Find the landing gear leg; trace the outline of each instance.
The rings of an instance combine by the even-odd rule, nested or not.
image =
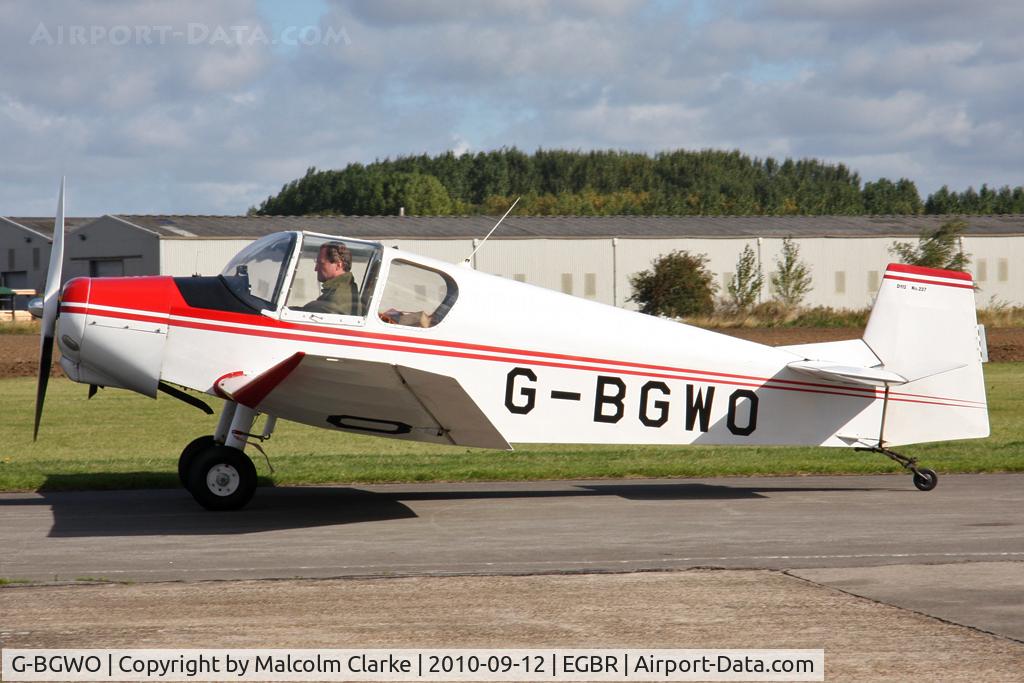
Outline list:
[[[922,491],[932,491],[937,485],[938,476],[935,471],[927,468],[919,468],[917,465],[918,459],[902,455],[882,446],[868,448],[858,448],[854,450],[880,453],[898,463],[905,469],[910,470],[913,474],[913,482],[916,488]]]
[[[218,443],[223,444],[226,442],[238,404],[233,401],[225,401],[224,407],[219,417],[218,424],[215,431],[214,438]]]

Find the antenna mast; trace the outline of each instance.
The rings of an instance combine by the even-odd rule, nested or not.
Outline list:
[[[492,228],[481,242],[474,249],[470,256],[465,259],[464,264],[471,264],[473,258],[477,252],[494,232],[515,207],[522,197],[520,195],[513,203],[505,213]]]

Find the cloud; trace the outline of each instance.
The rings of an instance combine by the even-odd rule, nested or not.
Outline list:
[[[864,179],[911,177],[925,194],[942,186],[1022,184],[1018,164],[1024,145],[1018,116],[1024,102],[1016,82],[1024,66],[1024,45],[1017,36],[1024,9],[1016,3],[778,1],[746,4],[531,0],[486,3],[398,0],[307,4],[293,22],[284,10],[251,0],[114,3],[82,0],[58,5],[25,1],[0,3],[0,129],[7,159],[0,184],[0,214],[38,213],[50,206],[56,176],[71,174],[76,212],[242,212],[312,166],[331,168],[405,154],[476,151],[500,147],[659,150],[679,148],[736,148],[755,156],[815,157],[852,166]]]

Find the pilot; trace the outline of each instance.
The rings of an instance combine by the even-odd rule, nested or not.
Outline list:
[[[352,254],[344,244],[336,242],[327,242],[320,247],[315,265],[316,278],[321,284],[321,292],[318,298],[298,308],[298,310],[345,315],[359,315],[359,301],[358,290],[351,272]]]

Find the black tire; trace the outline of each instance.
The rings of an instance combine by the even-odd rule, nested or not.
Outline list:
[[[937,485],[938,476],[936,472],[930,469],[922,468],[914,472],[913,477],[913,482],[916,488],[922,491],[932,491]]]
[[[257,472],[251,459],[239,450],[228,446],[216,445],[196,454],[193,458],[189,470],[188,489],[198,503],[207,509],[216,511],[241,509],[251,500],[257,485]]]
[[[178,472],[179,480],[183,487],[188,488],[188,476],[191,463],[197,453],[203,450],[213,447],[216,443],[213,435],[205,435],[196,438],[187,445],[183,450],[179,458],[178,465]]]

